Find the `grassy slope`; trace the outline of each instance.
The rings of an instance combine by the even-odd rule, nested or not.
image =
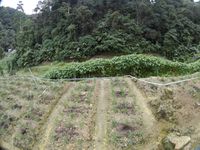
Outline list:
[[[41,64],[41,65],[29,68],[25,68],[18,71],[17,74],[18,75],[30,75],[34,74],[33,75],[41,77],[47,72],[51,70],[52,69],[59,68],[63,68],[67,66],[68,64],[69,63],[59,62],[51,62],[53,63],[49,63]],[[32,74],[30,73],[32,72]],[[30,71],[31,69],[31,72]]]

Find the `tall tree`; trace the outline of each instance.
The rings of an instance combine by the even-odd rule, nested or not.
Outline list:
[[[24,5],[22,1],[19,1],[17,5],[17,10],[23,12],[24,13],[23,5]]]
[[[22,21],[22,24],[26,19],[26,15],[23,13],[11,8],[0,7],[0,41],[0,46],[4,51],[8,51],[10,49],[15,49],[16,47],[16,37],[20,29],[20,25]]]
[[[20,11],[24,13],[23,5],[24,5],[22,1],[19,1],[17,5],[17,10]],[[22,18],[20,16],[20,32],[22,29]]]

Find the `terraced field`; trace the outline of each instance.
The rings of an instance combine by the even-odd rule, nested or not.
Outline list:
[[[165,149],[162,145],[162,139],[171,133],[181,136],[187,136],[191,138],[190,143],[190,148],[197,146],[200,139],[200,93],[200,80],[190,81],[165,87],[161,87],[131,80],[130,78],[123,78],[101,79],[73,82],[41,80],[29,78],[6,78],[0,80],[0,147],[4,149],[13,150],[39,150],[94,150],[144,150]],[[157,79],[150,79],[158,82],[162,82],[175,79]]]

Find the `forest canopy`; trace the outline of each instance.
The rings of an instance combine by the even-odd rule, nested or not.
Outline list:
[[[31,16],[25,17],[23,13],[15,11],[12,15],[11,9],[0,7],[0,14],[5,14],[0,16],[0,48],[7,52],[8,48],[17,49],[13,61],[16,67],[24,67],[37,65],[43,62],[50,61],[83,60],[100,54],[109,53],[116,55],[138,53],[158,55],[174,61],[179,61],[183,62],[199,54],[200,50],[200,3],[192,0],[96,0],[45,0],[40,1],[35,9],[35,14]],[[7,46],[5,41],[15,40],[7,43],[14,43]],[[13,16],[17,21],[13,21]],[[9,10],[9,14],[5,12]],[[17,15],[21,19],[16,18]],[[24,20],[20,23],[19,20]]]
[[[23,24],[24,20],[28,19],[27,18],[27,16],[23,13],[11,8],[0,7],[0,58],[4,57],[3,56],[3,52],[6,51],[4,52],[15,49],[17,45],[16,40],[16,38],[20,29],[20,28]]]

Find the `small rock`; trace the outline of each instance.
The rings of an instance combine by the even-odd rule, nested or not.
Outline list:
[[[81,95],[82,96],[86,96],[87,94],[87,92],[81,92],[80,96]]]
[[[192,144],[190,143],[184,147],[183,150],[191,150]]]
[[[200,150],[200,145],[199,145],[194,149],[196,150]]]
[[[197,102],[194,104],[198,107],[200,107],[200,103],[198,102]]]
[[[167,99],[173,99],[174,96],[173,91],[171,88],[165,88],[163,92],[163,94],[161,98],[164,100]]]
[[[190,143],[191,139],[190,137],[186,136],[178,136],[174,134],[169,134],[162,142],[164,149],[169,150],[189,150],[191,147]]]

